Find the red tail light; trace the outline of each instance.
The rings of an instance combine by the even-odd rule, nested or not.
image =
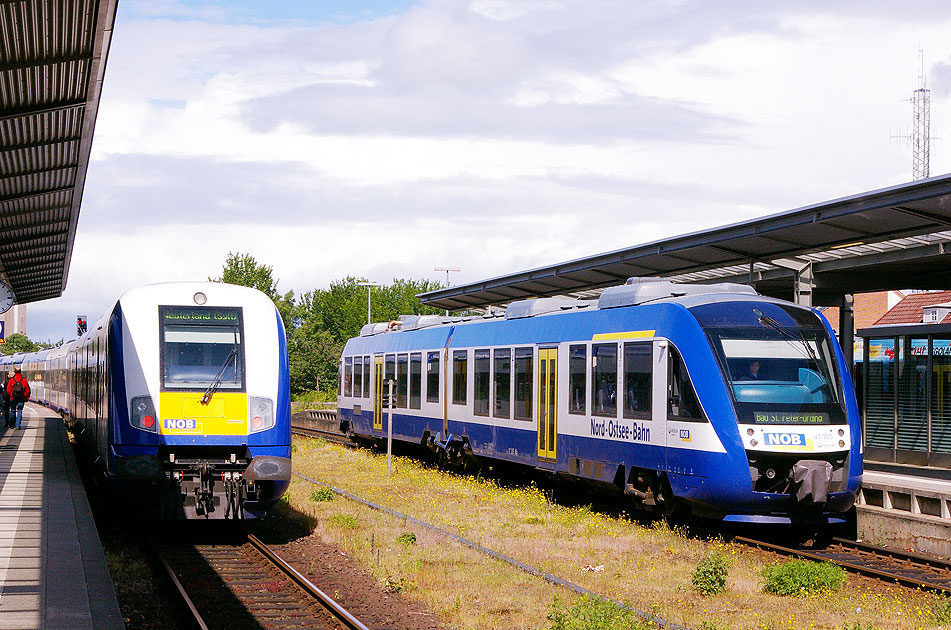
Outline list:
[[[154,417],[150,415],[146,415],[142,420],[143,427],[149,428],[153,427],[155,423]]]

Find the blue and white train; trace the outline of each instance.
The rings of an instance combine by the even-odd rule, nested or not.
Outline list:
[[[446,461],[503,460],[619,489],[645,509],[664,512],[686,508],[696,515],[736,522],[841,524],[857,495],[862,475],[861,436],[858,408],[847,366],[829,323],[813,309],[762,296],[743,284],[691,285],[632,278],[624,285],[606,289],[597,301],[544,298],[511,303],[504,312],[475,317],[403,316],[398,321],[364,326],[360,336],[347,341],[340,363],[338,413],[342,429],[363,439],[383,439],[387,433],[387,381],[393,381],[393,438],[428,445]]]
[[[243,518],[262,514],[287,491],[291,473],[290,416],[287,348],[282,320],[270,298],[255,289],[220,283],[166,283],[128,290],[82,337],[53,349],[4,357],[0,364],[7,371],[18,365],[31,383],[32,400],[62,413],[109,484],[164,518]]]

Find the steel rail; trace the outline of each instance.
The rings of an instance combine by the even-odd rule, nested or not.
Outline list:
[[[250,543],[275,566],[277,567],[299,586],[314,598],[350,630],[368,630],[370,629],[295,569],[259,539],[248,532],[247,537]]]
[[[769,542],[736,536],[732,540],[748,546],[786,555],[798,557],[819,562],[831,562],[850,572],[882,581],[889,582],[912,588],[922,588],[942,592],[951,592],[951,586],[938,584],[930,581],[910,578],[900,574],[883,571],[867,566],[845,560],[832,558],[820,552],[791,548]],[[878,554],[881,549],[872,545],[863,545],[854,541],[846,541],[853,545],[861,545],[866,548],[862,551],[879,555],[889,555],[887,554]],[[907,560],[907,554],[900,559]],[[891,557],[897,558],[897,554]]]
[[[300,425],[291,425],[291,432],[304,437],[321,438],[337,443],[346,444],[351,443],[351,440],[345,435],[341,433],[312,428]]]
[[[951,574],[951,561],[940,558],[927,556],[913,552],[878,546],[863,542],[837,537],[831,540],[840,545],[869,553],[892,558],[899,561],[909,562],[919,565],[947,571]]]
[[[148,538],[148,543],[166,571],[195,620],[201,630],[209,630],[208,626],[205,622],[200,613],[171,566],[152,538]]]

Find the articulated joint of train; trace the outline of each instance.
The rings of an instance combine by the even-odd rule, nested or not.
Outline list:
[[[161,518],[241,519],[257,504],[270,500],[275,493],[275,486],[284,485],[290,480],[291,462],[289,458],[269,456],[252,456],[246,447],[219,447],[218,449],[164,446],[160,448],[157,456],[139,456],[122,458],[119,463],[119,478],[128,481],[151,481],[163,484],[165,491],[161,493],[159,509]]]

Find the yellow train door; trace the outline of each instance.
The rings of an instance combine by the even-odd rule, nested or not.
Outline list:
[[[557,407],[557,348],[548,348],[539,350],[538,369],[539,402],[538,411],[538,457],[552,460],[556,459]]]
[[[384,364],[382,355],[374,356],[374,394],[373,429],[382,431],[383,404]]]

